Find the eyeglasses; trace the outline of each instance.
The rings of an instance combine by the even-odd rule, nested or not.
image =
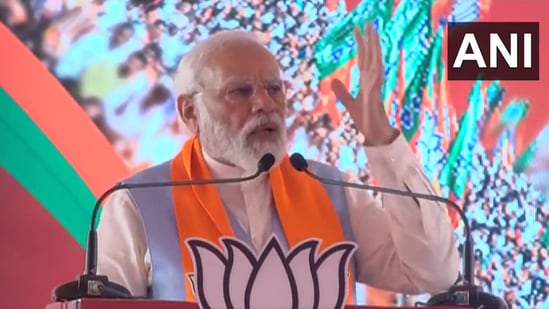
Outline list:
[[[263,88],[269,96],[276,102],[284,102],[287,98],[288,89],[290,85],[288,81],[280,80],[271,80],[259,83],[255,83],[251,81],[241,81],[229,83],[227,86],[220,88],[205,88],[191,93],[191,97],[201,93],[213,91],[221,93],[229,102],[236,103],[248,102],[254,97],[255,97],[259,88]]]

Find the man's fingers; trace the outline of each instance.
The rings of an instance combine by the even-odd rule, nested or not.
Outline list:
[[[363,69],[366,70],[370,70],[372,66],[373,61],[372,56],[373,51],[372,44],[372,27],[370,22],[369,22],[365,24],[365,37],[363,40],[365,54],[364,52],[364,64]]]
[[[372,63],[378,70],[383,71],[383,56],[380,37],[378,31],[375,31],[375,29],[372,29],[371,42],[370,40],[372,47]]]
[[[366,51],[366,59],[367,57],[366,64],[366,69],[371,70],[374,58],[372,56],[373,52],[373,48],[372,43],[373,43],[372,36],[372,26],[371,22],[368,22],[366,26],[366,35],[365,39]]]
[[[360,68],[363,68],[365,64],[365,50],[364,39],[361,33],[359,28],[355,28],[354,30],[355,42],[357,48],[358,58],[358,64]]]
[[[337,99],[339,99],[342,103],[347,109],[351,108],[354,104],[355,100],[347,89],[343,82],[338,79],[333,79],[331,83],[331,87],[333,92]]]

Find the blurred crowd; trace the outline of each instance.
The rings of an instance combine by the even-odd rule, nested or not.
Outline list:
[[[289,105],[288,114],[290,133],[299,149],[322,138],[326,131],[323,124],[327,122],[324,115],[310,113],[317,98],[319,81],[316,77],[312,60],[313,45],[329,26],[346,14],[344,7],[328,12],[322,0],[298,1],[287,4],[281,1],[251,1],[109,0],[63,0],[23,1],[9,0],[2,11],[3,21],[25,42],[86,110],[132,168],[140,169],[168,159],[174,155],[188,135],[184,127],[177,124],[171,78],[180,58],[198,41],[219,30],[240,28],[256,33],[277,56],[292,87],[295,105]],[[302,132],[294,132],[295,124],[308,122],[305,139]],[[310,153],[311,157],[321,159],[318,155]],[[337,144],[327,146],[337,149]],[[163,149],[159,153],[153,149]]]
[[[477,273],[477,280],[485,289],[502,296],[515,308],[549,308],[549,264],[548,243],[542,243],[549,219],[549,209],[543,195],[533,188],[525,176],[514,173],[511,169],[507,169],[490,161],[485,152],[478,155],[475,160],[470,185],[470,189],[465,202],[465,209],[471,221],[476,247]]]
[[[276,55],[292,87],[292,97],[288,105],[286,123],[289,130],[289,152],[301,152],[305,157],[333,164],[359,181],[368,181],[367,159],[361,146],[362,140],[347,114],[343,114],[339,125],[334,127],[333,120],[313,107],[319,99],[319,82],[313,62],[313,44],[346,14],[343,3],[329,10],[322,0],[293,1],[259,0],[228,1],[134,0],[6,0],[0,3],[0,18],[41,60],[88,113],[132,169],[138,170],[171,158],[180,148],[188,133],[177,121],[171,77],[179,60],[196,42],[221,29],[243,29],[255,32]],[[476,277],[487,289],[503,297],[517,308],[549,308],[549,264],[547,249],[540,240],[549,220],[549,213],[544,198],[533,190],[524,177],[503,169],[485,156],[479,156],[474,165],[471,187],[465,203],[469,215],[473,222],[479,267]]]

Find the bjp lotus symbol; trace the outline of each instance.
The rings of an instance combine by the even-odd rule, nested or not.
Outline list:
[[[225,253],[212,243],[198,239],[187,240],[187,243],[192,253],[195,273],[189,275],[194,287],[195,296],[201,308],[271,308],[275,309],[292,308],[342,308],[345,304],[348,288],[347,270],[352,256],[357,247],[353,242],[342,242],[330,247],[318,254],[320,240],[306,240],[285,253],[276,237],[273,237],[257,256],[247,245],[234,238],[221,238]]]

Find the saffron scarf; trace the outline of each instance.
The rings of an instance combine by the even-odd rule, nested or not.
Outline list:
[[[321,183],[294,169],[286,156],[276,168],[271,169],[269,176],[276,209],[290,249],[302,241],[311,238],[318,238],[322,240],[319,249],[319,253],[324,251],[329,246],[346,240],[337,212],[324,188]],[[221,248],[219,237],[235,237],[230,222],[215,185],[200,185],[189,187],[173,187],[173,194],[174,204],[184,275],[194,272],[192,258],[186,242],[189,238],[201,238],[214,244]],[[191,138],[185,143],[181,152],[176,156],[172,162],[171,172],[172,180],[183,181],[212,178],[203,155],[200,140],[196,136]],[[185,280],[187,301],[195,301],[189,280]],[[353,291],[354,277],[349,276],[349,295],[347,303],[352,303],[354,298]]]

